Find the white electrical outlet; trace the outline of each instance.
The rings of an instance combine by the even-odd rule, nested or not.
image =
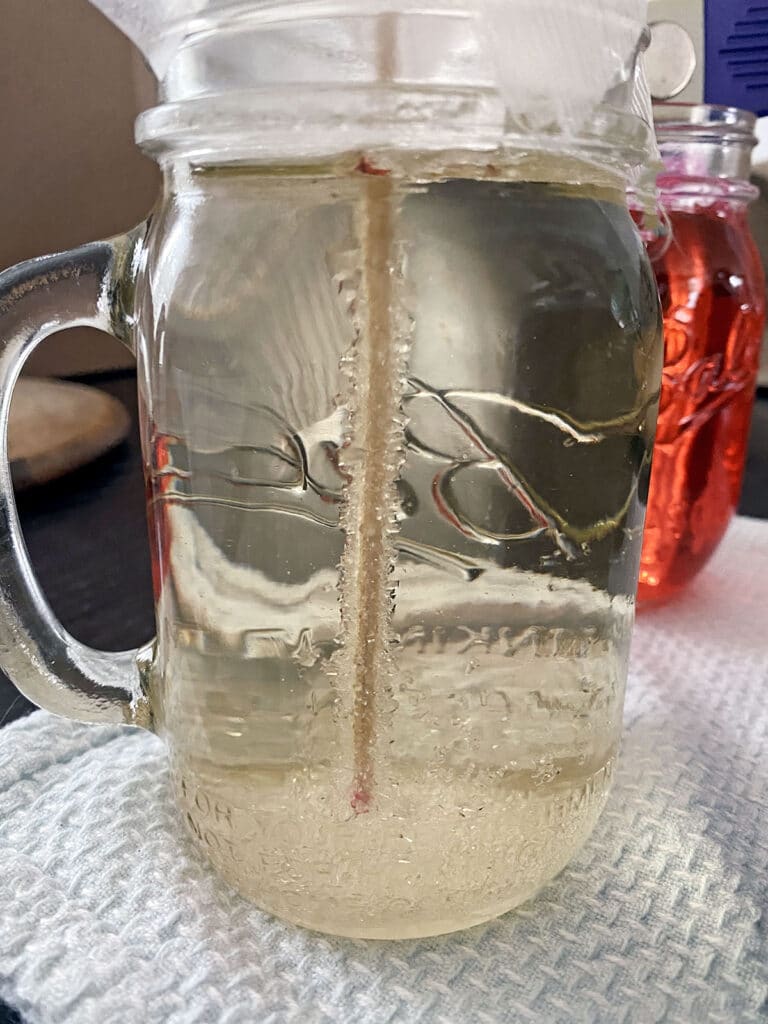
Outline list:
[[[651,42],[645,57],[646,69],[651,93],[653,100],[674,100],[679,102],[702,103],[704,98],[704,0],[649,0],[648,18],[651,35]]]

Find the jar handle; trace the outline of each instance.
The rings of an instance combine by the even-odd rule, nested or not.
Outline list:
[[[29,260],[0,274],[0,666],[23,694],[38,705],[54,713],[88,722],[125,723],[151,728],[151,713],[145,686],[151,662],[153,646],[117,653],[95,651],[76,640],[61,626],[48,605],[33,572],[16,509],[8,452],[8,428],[13,389],[27,357],[47,336],[73,326],[90,326],[111,334],[133,351],[130,336],[130,304],[123,301],[133,293],[134,268],[144,234],[144,226],[131,233],[112,240],[87,244],[66,253]]]

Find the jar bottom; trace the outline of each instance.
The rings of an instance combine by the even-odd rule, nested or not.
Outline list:
[[[541,825],[537,834],[531,834],[530,823],[513,835],[498,835],[491,861],[487,848],[466,846],[452,853],[440,842],[416,854],[413,871],[401,863],[391,864],[385,855],[381,860],[362,859],[339,848],[337,879],[332,882],[320,855],[316,866],[307,861],[289,863],[267,854],[249,856],[248,871],[220,849],[213,849],[203,841],[205,855],[221,877],[250,902],[278,918],[313,931],[348,938],[391,940],[422,938],[463,930],[495,919],[531,899],[545,884],[558,875],[589,838],[603,808],[608,790],[603,787],[575,802],[575,812],[568,819]],[[194,834],[195,845],[200,846],[200,836]]]
[[[292,924],[314,932],[345,938],[387,941],[397,941],[441,936],[485,924],[511,911],[532,899],[546,883],[541,884],[519,892],[505,902],[482,905],[471,912],[466,912],[460,917],[452,915],[414,920],[383,920],[377,924],[373,923],[355,926],[352,922],[329,920],[323,916],[311,913],[297,917],[290,916],[270,907],[260,906],[263,910]]]

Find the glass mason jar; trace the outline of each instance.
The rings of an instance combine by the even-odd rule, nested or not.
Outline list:
[[[657,183],[668,226],[665,237],[651,244],[650,251],[660,293],[664,317],[665,357],[659,418],[643,547],[638,595],[641,602],[671,598],[697,574],[716,549],[739,502],[765,317],[765,284],[761,262],[747,222],[747,204],[757,196],[759,190],[749,183],[751,149],[754,144],[754,115],[731,108],[663,103],[654,109],[657,136],[665,169]]]
[[[591,832],[605,801],[617,752],[661,362],[660,316],[652,270],[624,200],[627,175],[645,151],[647,127],[633,116],[603,108],[571,135],[513,119],[486,87],[436,89],[432,80],[409,98],[401,87],[303,89],[300,122],[295,89],[248,90],[165,104],[140,118],[139,139],[164,168],[164,193],[150,221],[127,236],[15,268],[2,278],[2,431],[6,430],[11,386],[26,353],[46,334],[76,321],[114,332],[137,355],[158,632],[146,650],[115,656],[87,650],[57,625],[32,579],[3,462],[0,506],[8,539],[0,564],[0,663],[32,699],[55,711],[95,721],[123,721],[157,730],[169,743],[173,788],[194,840],[223,876],[261,907],[314,929],[348,935],[395,938],[445,932],[487,920],[529,897],[564,866]],[[234,65],[221,55],[233,36],[203,31],[179,57],[186,84]],[[455,42],[454,14],[437,9],[399,20],[403,41],[424,37],[418,60]],[[348,10],[341,22],[380,30],[385,16]],[[253,24],[238,21],[238,34],[264,32],[262,8]],[[472,38],[461,24],[464,70]]]

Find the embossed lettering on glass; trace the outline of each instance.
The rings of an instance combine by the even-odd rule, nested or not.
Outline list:
[[[765,282],[761,261],[748,224],[747,205],[759,192],[749,181],[751,151],[754,145],[755,115],[734,108],[661,103],[655,109],[658,138],[665,167],[659,178],[660,201],[666,210],[668,229],[664,237],[650,244],[650,252],[662,300],[666,350],[659,420],[638,594],[641,601],[660,601],[674,596],[701,570],[716,549],[739,503],[765,320]]]
[[[193,839],[227,880],[259,905],[296,923],[339,934],[393,938],[445,932],[487,920],[528,898],[563,867],[585,841],[604,806],[616,758],[661,363],[660,320],[653,275],[624,200],[626,184],[651,152],[649,125],[629,111],[643,29],[632,0],[621,15],[587,3],[558,15],[619,36],[596,98],[555,81],[541,104],[521,80],[493,79],[496,8],[421,5],[418,14],[340,3],[322,11],[261,5],[207,14],[182,39],[165,75],[166,103],[139,119],[138,138],[164,167],[164,195],[150,221],[132,235],[11,271],[3,280],[4,402],[25,351],[58,325],[86,319],[121,336],[137,355],[157,612],[157,639],[150,649],[113,658],[78,646],[53,620],[31,578],[5,476],[4,509],[13,538],[2,563],[2,664],[33,699],[62,713],[153,727],[168,740],[174,789]],[[539,34],[513,45],[539,48],[582,83],[587,68],[565,62],[572,38],[530,6]],[[354,86],[338,53],[343,39],[357,56]]]

